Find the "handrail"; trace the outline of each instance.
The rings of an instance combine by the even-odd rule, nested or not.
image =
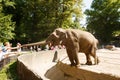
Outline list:
[[[19,55],[20,54],[15,54],[17,55],[9,56],[5,58],[0,61],[0,71],[2,68],[3,67],[7,64],[15,60],[17,60],[17,58]]]

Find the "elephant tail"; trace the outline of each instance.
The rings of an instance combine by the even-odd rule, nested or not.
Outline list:
[[[96,50],[99,48],[97,47],[99,42],[98,41],[96,38],[93,42],[92,46],[91,47],[91,53],[96,53]]]
[[[94,42],[95,48],[97,51],[98,47],[99,42],[96,38]]]

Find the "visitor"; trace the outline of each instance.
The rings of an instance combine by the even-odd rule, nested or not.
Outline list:
[[[21,44],[19,43],[18,42],[16,48],[17,46],[17,52],[21,52]]]
[[[9,56],[7,55],[11,54],[8,52],[11,52],[11,44],[8,42],[4,42],[3,45],[2,50],[4,54],[3,54],[5,58]]]
[[[20,43],[19,44],[18,43],[16,47],[12,47],[12,44],[9,43],[9,42],[5,42],[3,44],[2,50],[4,54],[3,54],[4,58],[5,58],[11,55],[17,54],[17,52],[13,52],[11,50],[13,50],[13,49],[18,49],[20,51],[20,48],[22,48],[20,47],[21,45]],[[18,46],[19,45],[19,46]]]
[[[45,50],[49,50],[49,45],[47,43],[45,46]]]
[[[3,53],[2,48],[2,47],[0,47],[0,62],[3,58],[4,51]]]

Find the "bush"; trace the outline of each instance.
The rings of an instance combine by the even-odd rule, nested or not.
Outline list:
[[[17,73],[17,62],[15,61],[12,62],[4,66],[0,72],[0,80],[19,80]]]

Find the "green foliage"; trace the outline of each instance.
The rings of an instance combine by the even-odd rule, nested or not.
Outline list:
[[[87,24],[87,29],[96,35],[98,38],[99,39],[103,42],[108,42],[112,39],[112,35],[114,31],[119,30],[120,30],[120,0],[95,0],[92,2],[91,9],[85,11],[85,13],[87,16],[87,22],[88,26]]]
[[[15,30],[16,36],[15,36],[17,41],[21,40],[22,41],[29,42],[33,42],[40,41],[42,39],[46,38],[55,28],[59,27],[68,28],[72,27],[73,28],[78,28],[81,26],[78,24],[80,21],[80,19],[82,15],[81,8],[81,4],[82,0],[50,0],[12,0],[16,3],[15,7],[16,7],[15,11],[11,11],[11,13],[14,12],[13,15],[13,20],[16,21],[16,26]],[[75,21],[72,20],[72,19],[74,15],[77,20]]]
[[[0,72],[0,80],[19,80],[17,73],[16,75],[17,71],[17,62],[15,61],[16,62],[12,62],[4,67],[3,68]]]
[[[80,18],[82,17],[82,13],[80,12],[82,12],[81,8],[81,4],[82,0],[76,0],[78,1],[72,0],[65,0],[61,3],[60,7],[61,5],[62,12],[58,15],[58,19],[61,21],[61,25],[58,25],[65,28],[71,28],[69,27],[74,28],[79,28],[80,26],[79,21],[80,23]],[[75,19],[73,22],[72,18],[75,17]]]
[[[1,42],[15,38],[14,37],[14,33],[13,33],[15,25],[15,23],[11,21],[12,15],[8,14],[5,14],[4,9],[6,7],[13,6],[14,5],[13,2],[12,2],[8,0],[1,0],[0,3],[0,42]]]
[[[117,30],[113,32],[113,36],[120,36],[120,30]]]

